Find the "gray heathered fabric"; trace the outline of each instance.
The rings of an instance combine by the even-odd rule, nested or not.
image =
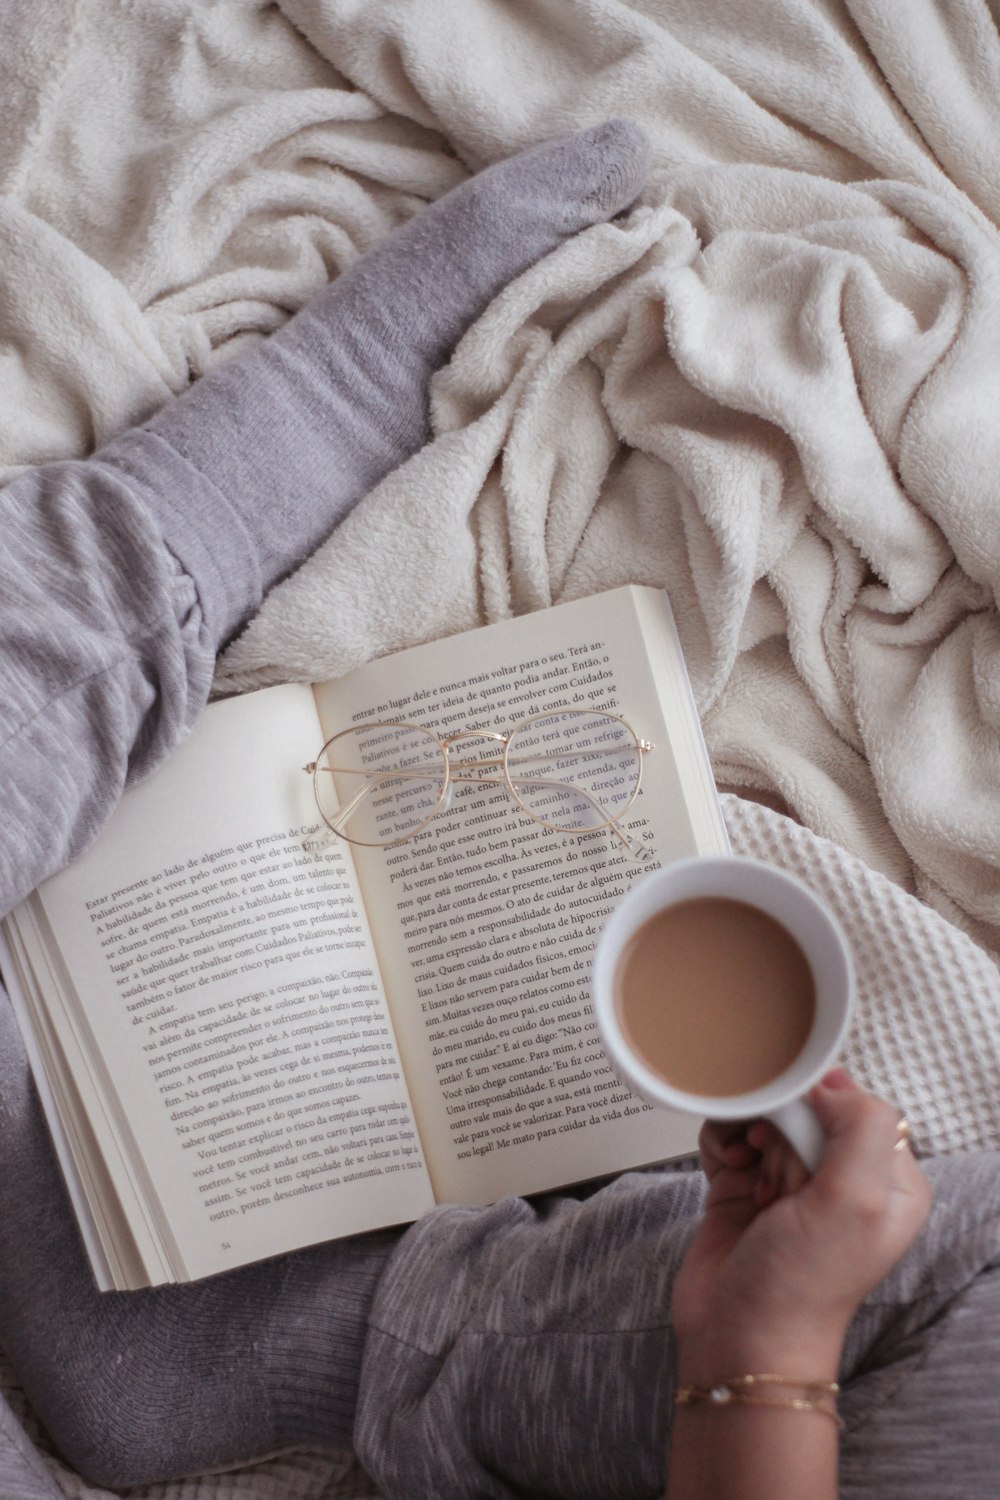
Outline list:
[[[583,1202],[556,1196],[534,1205],[509,1199],[489,1209],[444,1209],[418,1223],[400,1242],[380,1282],[369,1324],[355,1433],[357,1451],[389,1500],[512,1500],[529,1496],[606,1500],[663,1494],[673,1393],[669,1308],[671,1286],[704,1199],[701,1175],[629,1174]],[[862,1500],[995,1500],[1000,1460],[1000,1276],[1000,1202],[1000,1157],[993,1153],[929,1163],[936,1199],[929,1225],[909,1253],[860,1310],[849,1332],[842,1367],[842,1495]]]
[[[88,461],[56,463],[22,474],[0,493],[0,778],[5,800],[0,856],[0,914],[87,847],[130,782],[152,770],[187,733],[208,696],[217,648],[253,613],[267,588],[305,556],[376,482],[424,442],[429,378],[463,331],[510,279],[575,231],[626,208],[643,184],[648,146],[636,126],[616,121],[525,152],[463,184],[382,244],[249,356],[207,377],[143,429],[118,438]],[[349,1437],[368,1305],[393,1235],[338,1242],[194,1286],[107,1297],[95,1294],[28,1082],[24,1055],[5,996],[0,992],[0,1338],[60,1450],[92,1479],[116,1487],[247,1459],[289,1445],[343,1445]],[[0,1432],[0,1496],[30,1494],[39,1474],[19,1470],[18,1448]]]
[[[69,1464],[94,1482],[115,1488],[175,1477],[293,1447],[349,1448],[367,1311],[379,1276],[399,1234],[390,1232],[333,1242],[190,1285],[102,1295],[96,1291],[33,1089],[10,1004],[0,991],[0,1340],[35,1411]],[[4,1447],[0,1441],[0,1500],[21,1493],[5,1484]]]
[[[185,733],[208,696],[216,648],[196,586],[165,548],[154,520],[117,471],[94,459],[88,463],[60,463],[23,474],[0,493],[0,782],[3,788],[3,826],[0,838],[0,913],[4,913],[84,848],[105,821],[130,776],[151,769]]]
[[[54,1481],[8,1405],[0,1397],[0,1500],[65,1500],[64,1494]]]

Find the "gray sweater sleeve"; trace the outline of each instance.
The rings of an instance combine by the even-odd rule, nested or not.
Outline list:
[[[179,486],[190,510],[218,514],[218,498],[207,481],[162,442],[150,458],[151,435],[141,435],[86,462],[56,463],[25,472],[0,492],[0,779],[4,789],[4,832],[0,844],[0,911],[4,913],[86,846],[131,780],[150,771],[187,732],[208,696],[219,641],[260,599],[260,581],[252,552],[232,530],[226,555],[200,570],[198,584],[167,547],[145,490],[155,482],[162,493]]]

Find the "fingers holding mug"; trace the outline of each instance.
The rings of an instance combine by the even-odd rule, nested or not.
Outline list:
[[[706,1119],[702,1125],[698,1139],[700,1164],[709,1180],[723,1169],[741,1170],[754,1163],[759,1158],[759,1151],[748,1139],[750,1122]]]
[[[757,1148],[761,1154],[761,1177],[767,1186],[762,1189],[762,1195],[770,1201],[795,1193],[809,1180],[810,1172],[800,1156],[781,1132],[771,1121],[763,1119],[752,1123],[747,1132],[748,1143]]]

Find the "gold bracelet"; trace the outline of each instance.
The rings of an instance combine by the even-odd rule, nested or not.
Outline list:
[[[829,1417],[839,1428],[844,1426],[834,1406],[824,1404],[826,1397],[835,1398],[841,1392],[838,1382],[803,1382],[772,1374],[749,1374],[729,1378],[705,1387],[691,1385],[682,1387],[677,1392],[675,1399],[677,1404],[691,1404],[703,1402],[720,1407],[730,1405],[758,1406],[819,1413]],[[778,1385],[800,1390],[802,1395],[782,1400],[752,1394],[753,1387],[762,1385]]]

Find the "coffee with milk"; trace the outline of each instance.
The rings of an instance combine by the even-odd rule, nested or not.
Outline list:
[[[813,1025],[816,1003],[815,980],[803,949],[789,931],[773,917],[746,901],[711,895],[679,901],[653,914],[631,935],[619,958],[615,976],[615,1002],[624,1037],[640,1058],[670,1085],[691,1094],[720,1097],[747,1093],[776,1079],[801,1054]]]

